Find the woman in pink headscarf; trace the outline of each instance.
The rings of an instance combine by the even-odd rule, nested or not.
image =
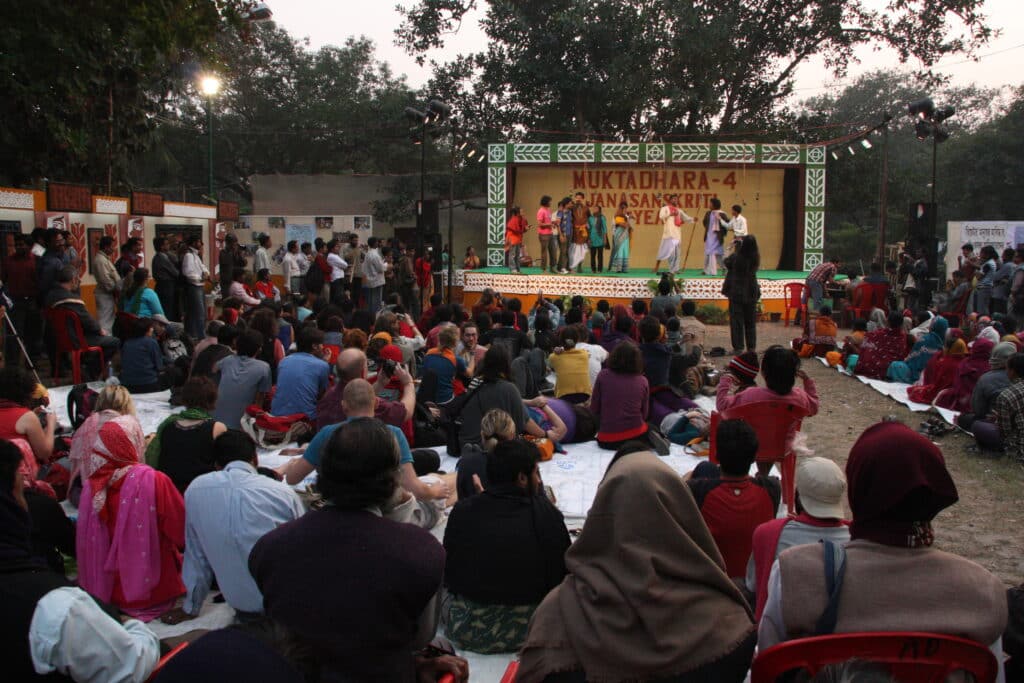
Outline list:
[[[141,463],[144,443],[142,430],[136,418],[124,414],[106,421],[99,429],[90,451],[81,464],[83,484],[76,535],[80,587],[96,597],[117,606],[123,611],[143,621],[150,621],[172,607],[176,597],[184,593],[181,571],[184,542],[184,504],[181,495],[167,476]]]

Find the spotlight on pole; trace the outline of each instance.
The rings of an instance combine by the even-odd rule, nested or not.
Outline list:
[[[852,145],[851,145],[849,146],[848,147],[848,151],[851,156],[855,156],[855,151]]]
[[[933,100],[930,98],[925,98],[909,103],[908,108],[908,113],[912,116],[917,116],[923,119],[931,118],[935,112],[935,106]]]
[[[954,107],[947,105],[936,110],[931,118],[936,124],[944,121],[954,115],[956,111]]]
[[[404,114],[407,119],[418,124],[422,123],[426,117],[428,115],[412,107],[406,107],[404,110]]]
[[[834,160],[838,160],[839,159],[839,155],[837,151],[833,149],[831,152],[831,155]]]
[[[948,129],[944,126],[935,124],[933,128],[933,132],[932,133],[937,143],[942,143],[949,139],[950,135]]]
[[[861,140],[861,144],[864,149],[871,149],[873,146],[869,139],[864,138],[866,139]]]

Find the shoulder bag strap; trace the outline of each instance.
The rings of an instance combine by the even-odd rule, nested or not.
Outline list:
[[[845,574],[846,557],[845,548],[828,540],[823,540],[823,546],[825,579],[828,596],[828,601],[825,609],[815,624],[815,635],[828,635],[834,633],[837,622],[840,596]]]

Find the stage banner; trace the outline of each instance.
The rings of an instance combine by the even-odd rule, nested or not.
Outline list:
[[[962,246],[971,243],[977,256],[983,246],[992,246],[1001,255],[1003,249],[1024,246],[1024,219],[1015,221],[959,221],[947,223],[947,241],[950,246],[947,248],[946,259],[947,273],[951,273],[956,269]]]
[[[778,264],[783,240],[783,170],[775,168],[754,168],[731,166],[695,169],[678,167],[606,166],[591,168],[584,166],[521,166],[517,168],[512,204],[519,206],[531,227],[526,239],[528,253],[536,258],[540,255],[540,246],[535,227],[540,198],[546,194],[552,197],[552,213],[560,199],[582,192],[591,206],[600,206],[611,232],[618,203],[625,201],[636,220],[636,228],[631,241],[630,268],[652,269],[662,235],[662,226],[657,217],[664,198],[678,193],[682,210],[697,221],[682,227],[682,256],[689,252],[685,268],[703,267],[704,241],[703,217],[710,208],[710,199],[718,197],[726,214],[735,205],[740,205],[747,220],[749,233],[757,237],[762,264]]]

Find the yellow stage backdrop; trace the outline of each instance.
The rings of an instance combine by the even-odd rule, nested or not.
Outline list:
[[[757,237],[763,268],[774,269],[780,258],[783,236],[783,170],[737,167],[703,168],[615,166],[596,167],[545,166],[541,167],[519,166],[515,172],[513,204],[520,206],[531,228],[526,237],[527,250],[539,266],[540,246],[536,230],[536,210],[543,195],[551,195],[553,213],[560,198],[582,191],[591,205],[601,205],[611,232],[615,212],[620,201],[626,201],[637,220],[631,245],[630,268],[649,269],[653,267],[662,232],[658,217],[662,196],[680,194],[680,205],[687,214],[698,219],[696,224],[684,224],[682,252],[684,256],[692,233],[692,244],[685,268],[697,268],[703,266],[703,227],[700,219],[710,207],[710,200],[718,196],[726,213],[734,203],[741,205],[751,234]],[[607,268],[610,251],[605,253],[605,264]]]

